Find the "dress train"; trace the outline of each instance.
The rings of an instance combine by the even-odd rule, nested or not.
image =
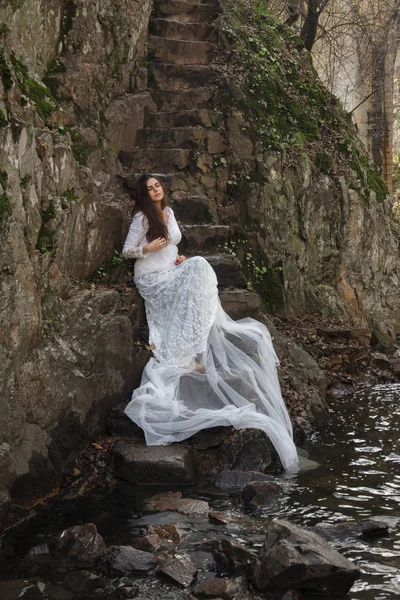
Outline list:
[[[176,266],[160,272],[148,273],[138,278],[136,284],[145,303],[154,358],[150,359],[144,370],[140,387],[135,390],[125,412],[144,432],[147,445],[164,445],[187,439],[200,430],[217,426],[233,426],[237,429],[254,428],[264,431],[271,440],[285,469],[291,471],[298,471],[298,456],[293,440],[292,425],[281,394],[277,371],[278,361],[268,329],[261,323],[248,317],[235,322],[223,311],[218,298],[217,281],[214,271],[203,257],[193,257]],[[194,370],[196,361],[205,368],[204,374]]]

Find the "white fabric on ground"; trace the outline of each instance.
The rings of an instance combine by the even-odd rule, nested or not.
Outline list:
[[[251,318],[234,321],[224,312],[219,302],[216,275],[207,261],[201,257],[193,257],[178,265],[174,265],[176,253],[170,251],[172,263],[158,271],[144,272],[149,259],[136,261],[142,263],[139,272],[135,268],[135,282],[145,302],[150,335],[149,343],[154,345],[153,357],[145,367],[140,387],[136,389],[124,412],[143,429],[147,445],[163,445],[185,440],[200,430],[217,426],[233,426],[237,429],[252,428],[260,429],[267,434],[277,451],[284,468],[293,471],[298,470],[298,457],[292,437],[292,425],[280,391],[276,367],[278,362],[269,332],[263,324]],[[205,372],[201,373],[194,370],[195,361],[204,366]],[[169,216],[169,228],[174,228],[175,219],[171,210]],[[136,239],[131,239],[131,244],[137,248]],[[129,250],[129,245],[125,244],[125,255]]]

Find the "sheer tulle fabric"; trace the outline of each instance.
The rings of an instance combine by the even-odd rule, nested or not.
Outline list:
[[[250,318],[234,321],[224,312],[219,302],[216,276],[211,266],[201,257],[195,257],[187,260],[180,265],[161,272],[143,275],[135,282],[145,302],[150,334],[150,344],[154,344],[153,357],[145,367],[140,387],[136,389],[124,412],[143,429],[147,445],[164,445],[184,440],[200,430],[217,426],[233,426],[237,429],[254,428],[263,430],[274,444],[285,470],[298,470],[298,459],[292,436],[292,425],[280,391],[276,367],[278,363],[269,332],[263,324]],[[193,369],[195,360],[205,368],[204,374]]]

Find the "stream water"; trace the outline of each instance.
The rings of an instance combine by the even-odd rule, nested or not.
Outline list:
[[[318,467],[293,476],[283,476],[278,478],[286,493],[274,505],[249,514],[254,528],[218,525],[210,523],[207,518],[193,518],[169,512],[145,515],[140,513],[144,497],[155,493],[154,489],[136,488],[121,484],[105,490],[96,490],[82,498],[51,502],[37,509],[30,519],[9,530],[0,541],[0,557],[2,561],[0,580],[34,576],[63,587],[68,569],[65,565],[50,563],[44,556],[38,561],[24,558],[31,548],[45,543],[49,535],[69,526],[90,522],[95,523],[108,544],[129,544],[135,536],[145,531],[147,525],[180,521],[188,527],[191,533],[179,549],[193,553],[193,559],[200,570],[199,577],[213,577],[211,555],[198,550],[198,543],[209,537],[229,537],[256,547],[262,544],[264,527],[270,518],[278,516],[307,526],[353,520],[379,519],[389,525],[389,534],[380,538],[341,540],[339,551],[357,564],[363,573],[350,592],[349,598],[361,600],[394,600],[400,597],[400,384],[376,386],[333,401],[329,421],[308,442],[309,457],[319,463]],[[238,497],[222,490],[190,490],[185,488],[183,494],[208,500],[213,510],[243,510]],[[181,593],[172,588],[156,593],[157,586],[165,585],[149,577],[147,585],[153,586],[155,595],[148,597],[179,598]]]

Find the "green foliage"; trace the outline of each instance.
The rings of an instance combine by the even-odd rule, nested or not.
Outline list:
[[[126,262],[124,257],[121,253],[116,250],[114,251],[114,255],[111,261],[111,265],[115,267],[123,265]]]
[[[225,243],[222,247],[223,251],[239,259],[243,266],[244,273],[247,279],[247,286],[249,290],[255,290],[259,292],[268,309],[272,312],[282,312],[285,307],[285,298],[284,287],[282,281],[282,267],[271,267],[267,256],[265,252],[259,249],[255,253],[251,248],[247,240],[239,236],[238,238]]]
[[[22,187],[26,187],[31,181],[32,180],[32,176],[29,174],[27,175],[25,175],[20,181],[20,183]]]
[[[370,191],[374,190],[378,202],[383,202],[388,192],[379,172],[372,164],[360,142],[351,117],[344,109],[340,101],[329,93],[321,83],[312,64],[311,56],[305,49],[301,40],[292,29],[278,23],[268,9],[266,0],[242,0],[233,3],[228,0],[220,0],[222,11],[219,27],[220,46],[223,51],[221,75],[226,78],[225,95],[221,100],[224,107],[240,108],[247,120],[251,137],[261,143],[266,150],[281,151],[292,156],[302,150],[310,157],[317,170],[331,177],[335,177],[352,167],[359,182],[358,190],[365,201],[369,201]],[[226,56],[230,57],[226,66]]]
[[[376,196],[377,203],[383,203],[388,195],[389,191],[378,170],[373,164],[367,155],[362,153],[353,147],[350,152],[350,162],[351,166],[356,173],[361,186],[359,190],[365,202],[369,203],[369,190],[375,191]]]
[[[63,192],[61,196],[62,200],[61,201],[61,206],[63,210],[69,209],[70,203],[77,201],[78,199],[79,201],[79,197],[75,192],[74,188],[70,189],[68,189]]]
[[[244,93],[242,104],[245,114],[255,133],[267,149],[281,149],[286,146],[297,145],[299,131],[307,141],[319,139],[325,122],[329,96],[318,80],[315,70],[311,67],[299,41],[288,28],[279,27],[276,21],[262,2],[254,3],[246,0],[233,6],[226,0],[222,1],[225,25],[222,29],[222,44],[234,48],[235,62],[233,77]]]
[[[115,250],[113,256],[111,260],[102,264],[93,275],[92,280],[96,283],[100,283],[105,280],[105,278],[112,274],[113,270],[128,264],[127,262],[121,253]]]
[[[90,156],[94,151],[94,147],[90,145],[78,131],[72,129],[68,129],[71,136],[72,144],[72,151],[75,158],[79,164],[86,165],[88,160]]]
[[[13,55],[12,60],[14,72],[20,85],[22,91],[25,96],[34,103],[35,108],[43,120],[47,120],[51,115],[54,110],[55,101],[51,93],[46,86],[38,82],[29,75],[27,67],[14,56]]]

